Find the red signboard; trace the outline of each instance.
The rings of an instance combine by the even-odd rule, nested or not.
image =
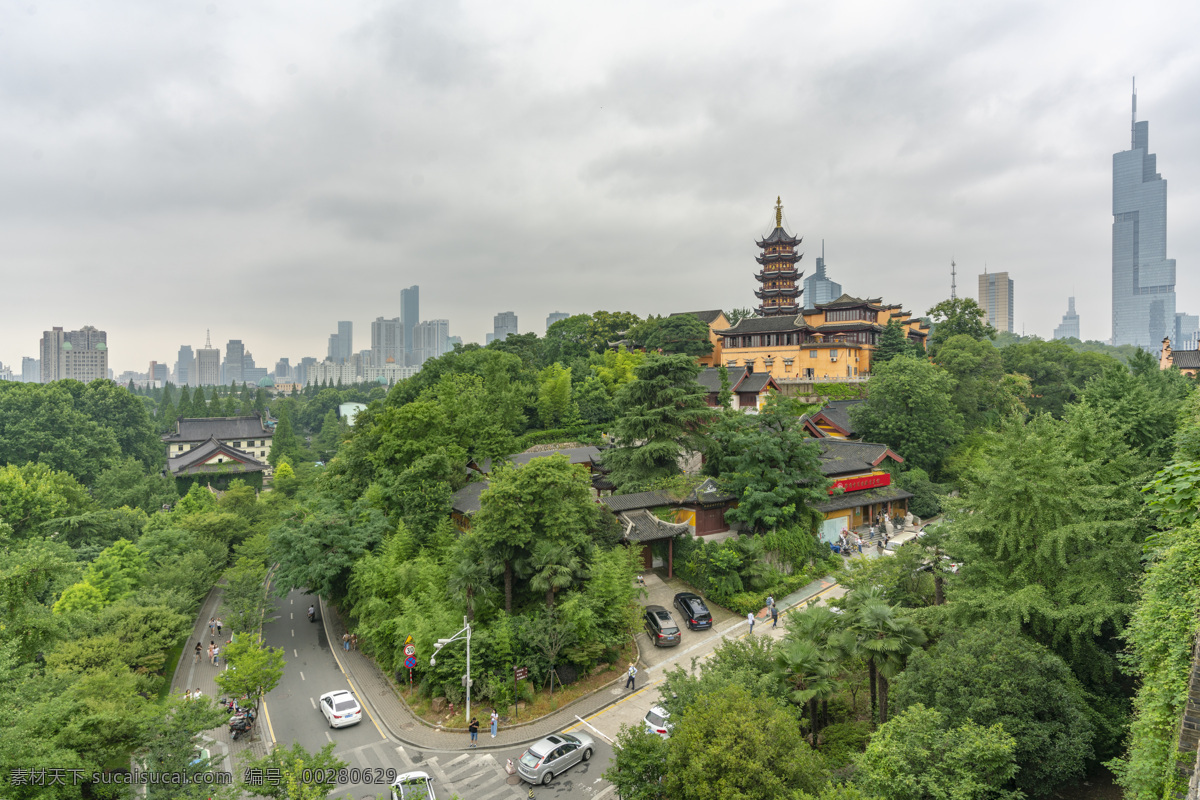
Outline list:
[[[890,474],[884,473],[847,478],[836,480],[830,490],[829,494],[833,494],[839,486],[846,492],[858,491],[890,485],[891,479]]]
[[[527,678],[528,672],[527,667],[519,667],[514,669],[514,680],[523,680]]]

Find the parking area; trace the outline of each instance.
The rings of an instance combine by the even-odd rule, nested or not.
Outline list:
[[[711,630],[692,631],[688,630],[673,602],[675,594],[682,592],[701,594],[679,577],[667,579],[653,572],[647,572],[642,575],[645,582],[645,596],[640,599],[641,606],[659,605],[668,610],[681,631],[682,639],[679,645],[672,647],[656,647],[643,628],[638,634],[637,638],[642,664],[654,666],[672,657],[677,651],[712,635],[713,631],[723,629],[738,616],[704,598],[713,618],[713,626]]]

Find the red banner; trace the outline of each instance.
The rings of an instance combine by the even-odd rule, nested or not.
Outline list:
[[[846,492],[850,492],[886,486],[890,485],[891,479],[890,474],[884,473],[847,478],[836,480],[830,490],[829,495],[833,494],[839,486]]]

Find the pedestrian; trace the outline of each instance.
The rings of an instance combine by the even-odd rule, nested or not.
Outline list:
[[[350,647],[350,633],[344,633],[342,638],[343,648],[345,651],[349,651]]]
[[[499,717],[498,713],[494,707],[491,713],[490,723],[491,737],[495,738],[497,733]]]
[[[775,609],[775,601],[773,596],[768,596],[767,601],[766,599],[766,604],[769,609]]]
[[[856,536],[856,543],[859,554],[862,554],[863,550],[863,541],[861,536]]]
[[[636,688],[636,680],[637,670],[635,665],[632,661],[629,665],[627,673],[627,679],[625,687],[627,689],[632,689]]]
[[[357,646],[358,640],[357,634],[352,634],[350,639],[351,649],[353,650],[357,650]]]
[[[200,688],[198,686],[194,692],[193,691],[192,699],[199,699],[203,694]]]
[[[755,625],[756,618],[753,612],[748,612],[747,616],[747,620],[749,624],[750,633],[753,633],[754,623]]]
[[[220,636],[222,631],[222,622],[220,618],[217,618],[215,622],[216,628],[216,632],[217,636]]]
[[[473,748],[477,747],[477,740],[479,728],[479,722],[477,718],[473,717],[470,722],[469,726],[470,738],[471,743],[469,747]]]
[[[214,645],[213,652],[213,663],[214,667],[219,665],[219,656],[220,650],[219,646]]]
[[[198,663],[199,661],[201,650],[202,649],[201,644],[198,640],[195,647],[194,663]]]
[[[770,610],[772,621],[772,629],[777,627],[778,614],[778,610],[772,603]]]
[[[207,654],[208,660],[212,663],[214,658],[213,649],[214,645],[210,641],[210,644],[207,649]]]
[[[890,539],[885,529],[883,533],[883,540],[884,548],[887,549]]]
[[[189,700],[192,699],[192,693],[191,689],[187,689],[184,696],[185,700]]]
[[[208,625],[209,630],[211,636],[214,632],[215,622],[215,618],[210,618]]]

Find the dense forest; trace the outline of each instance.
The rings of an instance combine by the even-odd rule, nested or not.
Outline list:
[[[924,537],[888,558],[837,560],[812,536],[820,517],[811,509],[829,490],[801,424],[806,407],[775,396],[758,416],[706,405],[696,380],[708,330],[691,316],[644,319],[601,311],[556,322],[547,333],[455,349],[397,385],[323,386],[274,397],[256,386],[134,391],[108,383],[0,384],[0,701],[10,724],[0,736],[0,764],[99,771],[127,768],[131,759],[175,759],[195,734],[220,724],[220,711],[168,696],[169,679],[202,598],[222,579],[238,631],[255,629],[266,569],[275,566],[274,588],[317,591],[351,619],[365,651],[392,672],[410,635],[423,651],[472,619],[474,695],[498,706],[513,702],[512,666],[529,668],[521,693],[619,662],[636,628],[638,551],[620,544],[620,528],[594,497],[588,473],[555,456],[513,466],[505,458],[542,443],[605,443],[604,466],[619,492],[655,489],[682,495],[707,477],[740,500],[729,517],[749,534],[716,544],[689,540],[676,545],[678,572],[713,602],[742,613],[834,569],[847,592],[837,603],[789,613],[785,638],[729,641],[695,672],[671,672],[663,696],[675,727],[668,740],[629,728],[607,774],[626,798],[772,798],[1046,797],[1108,763],[1130,798],[1164,798],[1173,790],[1175,746],[1199,602],[1200,405],[1191,380],[1139,351],[1118,354],[1042,340],[999,341],[972,301],[948,301],[930,310],[935,327],[926,353],[889,329],[881,338],[865,401],[852,413],[857,431],[905,456],[894,475],[920,517],[938,517]],[[219,495],[195,485],[181,498],[163,470],[161,435],[181,416],[223,416],[259,412],[274,421],[271,489],[259,493],[238,483]],[[420,676],[420,695],[460,698],[463,652],[448,652]],[[490,464],[478,512],[465,532],[450,520],[451,497]],[[25,786],[0,774],[4,797],[102,797],[104,786]],[[681,455],[703,452],[702,475],[682,474]],[[344,402],[365,403],[351,428],[336,413]]]

